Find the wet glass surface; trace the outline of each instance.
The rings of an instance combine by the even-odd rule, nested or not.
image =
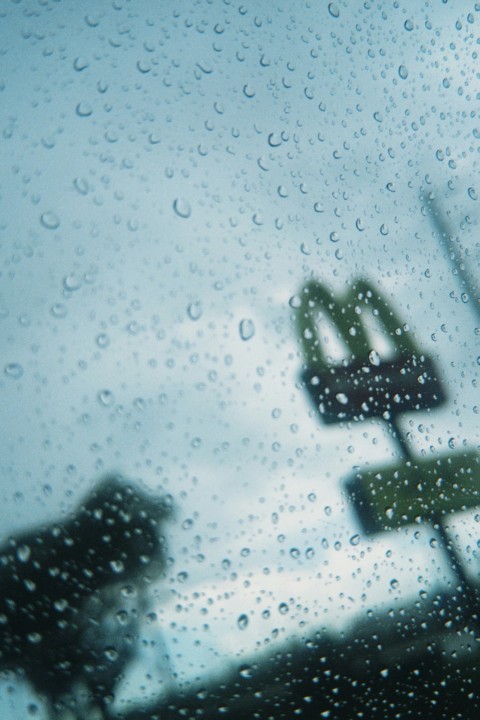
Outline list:
[[[372,718],[403,712],[395,682],[424,715],[434,706],[436,717],[477,717],[479,529],[478,490],[480,330],[478,212],[478,34],[480,6],[471,2],[254,2],[5,0],[0,6],[1,278],[0,291],[2,434],[1,542],[7,588],[14,568],[30,563],[29,546],[16,540],[72,521],[102,478],[115,473],[150,498],[168,499],[175,510],[161,530],[167,551],[163,566],[137,602],[113,582],[80,607],[101,625],[108,660],[110,629],[128,623],[132,652],[117,638],[125,666],[104,711],[116,715],[161,706],[165,699],[194,716],[197,701],[209,717],[223,707],[231,715],[346,717],[343,702],[356,686],[357,710]],[[0,686],[2,718],[48,717],[48,702],[24,677],[12,674],[6,663]],[[242,697],[260,692],[278,704],[256,707]],[[359,280],[367,282],[372,296],[354,294]],[[277,687],[301,683],[288,699]],[[208,705],[223,681],[227,689]]]

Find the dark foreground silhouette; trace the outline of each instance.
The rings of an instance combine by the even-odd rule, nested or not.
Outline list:
[[[162,573],[165,563],[166,542],[161,531],[171,511],[170,503],[149,495],[117,476],[109,476],[96,487],[68,520],[57,524],[36,528],[10,539],[0,550],[0,667],[21,671],[32,684],[39,696],[44,697],[53,716],[58,715],[64,706],[69,706],[76,717],[89,717],[89,710],[94,704],[105,709],[126,665],[135,653],[135,638],[148,584]]]
[[[175,720],[179,718],[209,720],[224,718],[231,720],[391,720],[477,720],[480,716],[480,648],[474,631],[463,623],[461,608],[464,597],[455,593],[442,593],[406,606],[396,605],[384,612],[369,611],[346,632],[341,634],[324,628],[310,637],[283,644],[275,650],[259,652],[243,660],[239,667],[219,677],[187,684],[155,703],[115,717],[124,720]]]

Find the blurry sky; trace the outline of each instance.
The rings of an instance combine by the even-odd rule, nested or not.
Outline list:
[[[174,564],[165,583],[157,589],[158,616],[175,670],[185,679],[225,664],[225,658],[319,626],[338,627],[380,602],[401,602],[443,582],[447,573],[428,527],[365,539],[340,482],[356,467],[395,462],[395,449],[382,422],[374,421],[343,428],[322,426],[298,382],[302,364],[289,303],[307,278],[317,277],[342,295],[351,281],[364,275],[383,290],[424,351],[435,357],[448,393],[448,404],[432,413],[411,413],[400,421],[416,452],[429,456],[478,446],[479,320],[434,232],[426,207],[430,193],[449,218],[456,245],[479,286],[477,155],[480,147],[478,60],[479,5],[471,2],[292,2],[162,0],[3,0],[0,6],[1,257],[1,539],[29,526],[67,515],[103,472],[116,470],[175,500],[178,515],[168,534]],[[243,613],[249,620],[242,630],[237,621]],[[459,533],[470,533],[460,518]]]

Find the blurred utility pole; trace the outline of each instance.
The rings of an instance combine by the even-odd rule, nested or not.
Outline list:
[[[466,294],[477,318],[480,322],[480,294],[479,281],[469,271],[466,264],[466,258],[461,256],[458,236],[453,232],[449,222],[438,201],[433,195],[427,198],[426,206],[437,236],[440,243],[447,253],[455,274],[459,279],[461,286],[462,293]]]

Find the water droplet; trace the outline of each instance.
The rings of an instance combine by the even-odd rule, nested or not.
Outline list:
[[[73,184],[75,189],[82,195],[87,195],[88,193],[89,187],[88,182],[86,179],[78,177],[74,179]]]
[[[374,365],[375,366],[379,366],[381,363],[381,359],[379,355],[376,351],[372,349],[369,353],[368,357],[369,359],[370,364]]]
[[[82,280],[80,276],[75,273],[71,273],[63,278],[63,283],[64,289],[69,292],[73,292],[79,289],[82,285]]]
[[[86,69],[89,65],[88,61],[84,58],[80,57],[76,57],[73,63],[73,65],[74,69],[78,72],[80,72]]]
[[[246,678],[247,679],[252,677],[252,667],[249,665],[241,665],[239,669],[239,673],[242,678]]]
[[[123,572],[125,568],[124,563],[120,560],[113,560],[111,561],[110,562],[110,566],[113,571],[114,572],[118,574],[122,573]]]
[[[237,625],[240,630],[244,630],[247,628],[248,624],[248,617],[246,614],[242,614],[238,617],[237,621]]]
[[[253,337],[255,333],[255,327],[253,321],[250,319],[242,319],[239,324],[239,330],[240,336],[242,340],[247,341]]]
[[[478,196],[474,188],[473,187],[469,187],[468,190],[468,194],[471,199],[476,201],[478,198]]]
[[[305,551],[305,555],[307,559],[311,559],[313,558],[315,554],[315,550],[311,547],[310,547]]]
[[[407,19],[404,24],[404,28],[408,31],[412,31],[414,27],[413,22],[409,19]]]
[[[97,397],[99,401],[103,406],[107,407],[111,407],[114,403],[114,397],[113,392],[107,389],[104,389],[98,392]]]
[[[280,137],[275,133],[270,133],[268,137],[268,144],[272,147],[278,147],[281,145],[282,141]]]
[[[356,227],[359,231],[364,231],[365,229],[365,225],[363,221],[359,218],[358,217],[355,223]]]
[[[315,212],[320,213],[324,212],[324,208],[322,204],[319,202],[315,202],[313,207]]]
[[[289,300],[289,304],[291,308],[296,309],[298,309],[301,305],[301,298],[298,296],[292,296]]]
[[[179,571],[181,572],[177,573],[177,581],[180,583],[184,583],[188,578],[188,573],[185,571]]]
[[[330,3],[328,7],[328,8],[330,15],[334,18],[338,18],[340,14],[340,12],[338,6],[334,3]]]
[[[189,203],[184,199],[180,198],[176,198],[173,203],[173,209],[176,214],[181,218],[186,219],[190,217],[191,213],[191,207]]]
[[[109,661],[113,662],[117,660],[119,655],[118,652],[115,647],[111,646],[110,646],[106,648],[105,648],[104,652],[105,656]]]
[[[315,502],[317,498],[315,493],[314,492],[310,492],[307,497],[310,502]]]
[[[21,544],[17,549],[17,558],[22,562],[27,562],[29,559],[31,555],[31,550],[29,546],[24,544]]]
[[[280,614],[284,615],[288,613],[289,609],[288,604],[284,602],[283,602],[279,604],[278,609],[280,613]]]
[[[324,508],[325,515],[330,516],[331,516],[332,512],[332,510],[331,506],[326,505]]]
[[[295,559],[298,559],[300,556],[300,550],[297,548],[294,547],[290,549],[290,556]]]
[[[16,380],[20,379],[23,375],[24,371],[22,366],[18,363],[10,363],[5,366],[4,371],[6,376]]]
[[[405,65],[400,65],[398,69],[398,73],[400,78],[402,79],[406,79],[408,76],[408,71]]]
[[[103,349],[108,347],[110,343],[110,339],[108,335],[105,333],[100,333],[96,338],[96,343],[99,347]]]
[[[336,395],[336,399],[339,403],[343,405],[347,405],[349,401],[348,396],[344,393],[337,393]]]
[[[67,309],[66,306],[60,303],[54,303],[51,308],[51,315],[57,318],[62,318],[66,317],[67,313]]]
[[[340,238],[339,234],[335,231],[332,231],[330,234],[329,238],[332,243],[336,243],[339,242]]]
[[[385,514],[388,519],[393,519],[394,515],[394,510],[392,507],[388,507],[385,511]]]
[[[83,102],[81,102],[77,104],[76,109],[76,115],[82,118],[89,117],[93,112],[92,106],[87,103]]]
[[[252,87],[247,84],[243,86],[243,92],[245,96],[245,97],[249,98],[249,99],[254,97],[255,96],[255,92]]]
[[[55,213],[51,211],[47,211],[40,216],[40,222],[46,229],[53,230],[58,228],[60,224],[60,221],[58,217]]]
[[[393,589],[397,589],[399,586],[399,581],[395,578],[390,581],[390,587]]]
[[[190,318],[194,321],[196,321],[200,319],[203,313],[203,309],[201,303],[198,301],[194,301],[188,305],[187,309],[187,313]]]

